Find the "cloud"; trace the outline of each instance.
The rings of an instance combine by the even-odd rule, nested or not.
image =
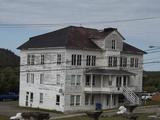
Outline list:
[[[50,30],[54,30],[68,25],[62,23],[79,23],[75,25],[79,25],[85,22],[101,21],[105,21],[116,20],[138,18],[160,16],[160,0],[137,0],[139,1],[131,0],[74,0],[0,0],[0,23],[27,23],[25,24],[34,23],[51,23],[55,24],[59,23],[60,25],[49,28],[45,28],[44,31],[48,32]],[[149,20],[132,22],[118,23],[110,23],[88,24],[84,24],[85,26],[90,27],[98,28],[111,27],[117,27],[122,34],[126,37],[126,41],[140,48],[145,49],[150,45],[160,45],[159,38],[160,30],[159,19],[155,20]],[[145,58],[155,57],[157,55],[149,55]],[[16,37],[20,37],[18,33],[16,33]],[[20,36],[24,39],[24,37]]]
[[[112,0],[108,1],[104,0],[80,0],[33,0],[0,0],[0,15],[4,17],[0,18],[0,22],[13,23],[38,23],[56,23],[77,22],[92,21],[105,20],[109,20],[139,17],[151,16],[155,16],[159,12],[156,12],[160,10],[159,5],[160,1],[156,0],[140,0],[137,2],[129,0],[123,0],[123,2],[120,0]]]

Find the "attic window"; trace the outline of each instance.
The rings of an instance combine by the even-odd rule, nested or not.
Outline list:
[[[116,41],[114,40],[112,40],[111,47],[114,51],[116,48]]]

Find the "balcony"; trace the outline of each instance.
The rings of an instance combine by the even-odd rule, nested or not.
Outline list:
[[[118,87],[114,86],[105,87],[91,86],[93,87],[89,86],[85,86],[84,89],[85,92],[88,93],[117,93],[121,94],[123,91],[122,87]],[[137,90],[136,89],[136,87],[131,86],[133,87],[128,86],[126,87],[133,91]]]

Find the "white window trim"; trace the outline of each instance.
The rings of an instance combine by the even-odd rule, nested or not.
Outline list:
[[[81,95],[70,95],[70,106],[80,106],[81,105]],[[73,97],[73,104],[71,104],[71,97]],[[79,96],[79,101],[77,102],[77,97]],[[77,104],[78,103],[78,104]]]
[[[116,40],[113,39],[111,42],[111,46],[112,50],[116,50]]]
[[[60,95],[56,95],[56,105],[58,105],[59,107],[60,103]],[[59,96],[59,101],[57,101],[57,97]]]
[[[26,83],[30,84],[34,84],[34,77],[35,79],[34,73],[27,73],[26,76]]]
[[[44,73],[41,73],[40,76],[40,84],[44,84]]]
[[[71,75],[70,84],[72,86],[80,86],[81,84],[82,79],[82,75]],[[78,80],[78,76],[80,76],[79,82]],[[74,79],[72,81],[72,77],[74,76]]]
[[[62,54],[58,53],[57,56],[57,65],[61,65],[62,63]]]
[[[61,83],[61,76],[62,75],[58,74],[56,76],[56,85],[58,85],[58,87]]]
[[[44,100],[44,93],[39,93],[39,103],[42,104],[43,104]]]

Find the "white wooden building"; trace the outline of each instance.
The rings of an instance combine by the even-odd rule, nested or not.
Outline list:
[[[125,38],[120,34],[116,28],[105,28],[104,30],[100,30],[88,28],[71,26],[38,36],[32,37],[25,43],[19,47],[20,51],[21,64],[20,69],[20,90],[19,105],[21,106],[54,110],[65,112],[66,111],[79,111],[90,110],[95,109],[97,103],[102,105],[102,109],[108,109],[112,108],[117,107],[127,101],[133,104],[139,104],[140,102],[139,97],[135,94],[142,91],[143,61],[143,55],[145,52],[135,47],[124,42]]]

